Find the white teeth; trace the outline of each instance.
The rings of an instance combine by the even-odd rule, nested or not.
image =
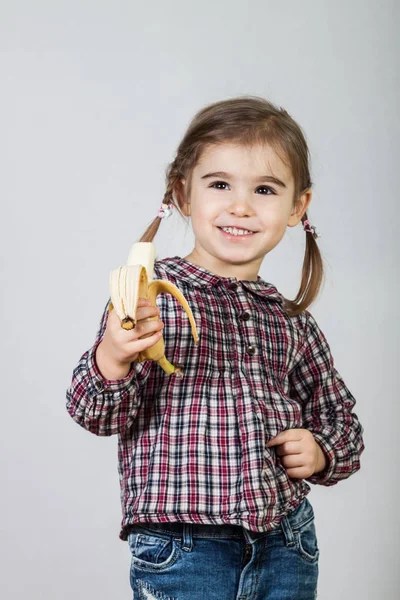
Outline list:
[[[230,228],[224,227],[221,228],[221,229],[226,232],[230,233],[234,235],[241,235],[250,234],[254,232],[252,232],[248,230],[234,228],[228,227]]]

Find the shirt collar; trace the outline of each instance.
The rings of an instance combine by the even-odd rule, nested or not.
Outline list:
[[[211,287],[223,283],[239,282],[236,277],[222,277],[213,273],[178,256],[164,258],[155,262],[168,267],[168,271],[172,273],[179,281],[184,281],[195,287]],[[263,279],[258,275],[256,281],[248,280],[240,280],[240,283],[247,289],[259,296],[283,303],[283,296],[278,292],[277,288]]]

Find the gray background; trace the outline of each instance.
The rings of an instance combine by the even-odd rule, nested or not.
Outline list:
[[[164,189],[164,172],[193,114],[205,104],[241,94],[261,95],[286,108],[306,131],[312,156],[312,175],[315,185],[309,217],[323,235],[318,241],[327,266],[323,292],[311,310],[328,338],[337,367],[357,400],[356,411],[366,430],[361,472],[331,488],[313,486],[309,498],[314,507],[321,554],[319,596],[322,600],[398,598],[399,521],[397,516],[398,472],[398,335],[398,234],[399,88],[395,80],[398,63],[399,4],[394,1],[289,2],[247,1],[162,2],[2,0],[0,8],[0,65],[1,71],[0,154],[2,326],[1,341],[1,563],[0,596],[9,600],[31,598],[48,600],[130,598],[128,545],[118,539],[121,516],[115,438],[99,438],[78,427],[65,411],[65,393],[78,359],[92,344],[108,294],[109,271],[124,263],[128,253],[157,211]],[[291,298],[299,286],[305,234],[299,227],[288,230],[281,244],[264,260],[260,274]],[[194,241],[191,232],[176,215],[164,222],[155,241],[159,257],[188,254]]]

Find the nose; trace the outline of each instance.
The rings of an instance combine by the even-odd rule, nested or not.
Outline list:
[[[245,195],[241,195],[243,196],[238,196],[232,200],[230,204],[226,210],[231,214],[236,214],[240,216],[249,216],[254,215],[254,210],[250,201]]]

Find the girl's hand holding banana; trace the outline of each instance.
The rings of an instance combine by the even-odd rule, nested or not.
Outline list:
[[[182,293],[172,282],[165,280],[153,280],[154,265],[156,255],[154,243],[149,242],[137,242],[132,247],[126,265],[113,270],[110,274],[110,286],[111,300],[109,307],[110,334],[105,342],[105,346],[110,354],[119,365],[126,365],[131,362],[141,362],[145,360],[155,360],[168,375],[175,373],[178,377],[183,378],[183,371],[181,367],[175,366],[166,359],[164,341],[162,335],[163,324],[159,319],[159,310],[156,304],[157,295],[161,293],[168,293],[173,295],[183,307],[189,318],[195,345],[199,340],[196,325],[191,309]]]
[[[123,329],[119,318],[112,308],[109,313],[106,328],[102,342],[98,346],[96,354],[96,361],[99,368],[104,377],[111,380],[120,379],[126,376],[130,371],[131,363],[137,360],[139,354],[157,343],[162,336],[163,323],[159,318],[159,308],[150,304],[150,300],[139,298],[136,315],[137,321],[136,327],[130,330]]]

